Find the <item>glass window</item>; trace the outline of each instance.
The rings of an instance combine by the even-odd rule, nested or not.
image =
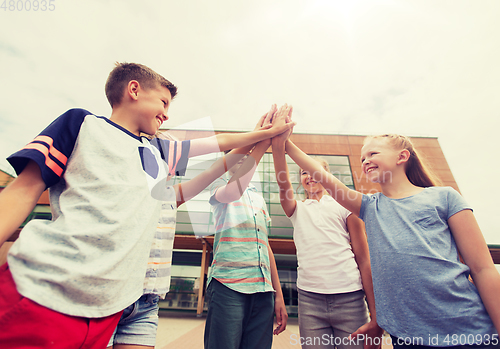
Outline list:
[[[160,303],[160,308],[195,310],[197,306],[197,293],[200,286],[199,276],[201,261],[201,253],[186,254],[174,251],[172,266],[172,277],[171,288],[165,300]],[[265,199],[272,222],[270,227],[269,236],[273,238],[284,238],[291,239],[293,235],[293,228],[291,222],[282,209],[279,196],[279,188],[276,181],[272,154],[266,153],[263,157],[252,180],[253,184]],[[199,194],[178,208],[176,234],[188,234],[207,235],[214,234],[214,228],[213,217],[209,203],[210,189],[206,188]],[[298,313],[298,298],[296,285],[297,273],[297,260],[295,255],[275,255],[276,262],[288,314],[296,317]],[[354,189],[353,179],[348,157],[341,156],[319,155],[329,163],[330,171],[347,186]],[[209,167],[217,159],[221,157],[222,153],[204,156],[201,160],[190,159],[186,176],[172,178],[173,183],[181,183],[193,177]],[[286,155],[290,178],[298,200],[304,200],[303,189],[300,185],[300,168]],[[186,265],[192,265],[193,271],[187,269]]]
[[[51,220],[52,218],[51,210],[49,205],[36,205],[32,212],[31,212],[21,226],[22,227],[23,227],[30,221],[34,219]]]
[[[272,219],[269,236],[281,238],[291,238],[293,231],[292,225],[281,208],[279,196],[279,188],[276,181],[272,154],[266,153],[261,160],[254,176],[252,182],[267,202],[268,210]],[[178,208],[176,234],[192,234],[207,235],[214,234],[213,219],[209,202],[210,192],[209,188],[205,188],[202,192]],[[353,179],[348,156],[317,155],[328,162],[330,168],[330,172],[350,188],[354,189]],[[218,153],[190,159],[186,176],[172,178],[173,183],[181,183],[192,178],[211,166],[223,153]],[[286,157],[292,186],[296,191],[296,199],[304,199],[303,189],[300,185],[300,169],[287,154]]]

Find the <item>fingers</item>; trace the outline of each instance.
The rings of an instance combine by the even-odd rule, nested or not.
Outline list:
[[[286,123],[290,123],[292,119],[292,116],[293,108],[294,107],[290,106],[288,114],[286,118]]]
[[[274,103],[269,113],[267,114],[270,116],[269,123],[271,123],[274,116],[277,110],[277,105],[275,104]]]
[[[356,331],[349,335],[349,340],[356,340],[358,336],[359,335],[363,334],[363,336],[366,332],[366,324],[364,324],[356,330]]]
[[[286,115],[288,112],[288,108],[289,108],[287,104],[283,104],[285,105],[281,106],[278,112],[279,115],[282,116]]]
[[[289,118],[288,116],[292,107],[287,105],[288,104],[283,104],[275,114],[275,116],[273,119],[273,123],[276,121],[280,120],[283,123],[287,123]]]
[[[254,131],[257,130],[261,129],[263,124],[264,124],[265,118],[266,120],[267,113],[263,115],[259,118],[259,120],[256,125],[254,129]]]
[[[264,115],[264,118],[261,125],[262,126],[270,125],[272,122],[272,120],[277,108],[277,106],[278,105],[274,104],[270,107],[272,108]]]
[[[365,324],[360,327],[348,337],[349,341],[356,341],[363,340],[364,344],[364,346],[363,344],[364,349],[377,349],[377,345],[370,344],[365,340],[362,339],[364,338],[371,337],[369,333],[369,329],[367,324]],[[361,339],[357,337],[360,335]]]
[[[280,320],[279,322],[277,318],[277,325],[273,332],[276,335],[282,332],[283,331],[282,328],[282,324]]]
[[[286,328],[287,324],[288,315],[285,308],[283,308],[282,323],[281,321],[280,329],[279,333],[283,332]]]
[[[276,104],[273,104],[270,110],[260,118],[256,128],[264,127],[268,125],[273,123],[278,118],[285,118],[286,123],[291,122],[292,107],[285,104],[278,109]]]
[[[288,314],[287,314],[285,306],[284,307],[284,303],[279,309],[275,310],[276,317],[276,321],[278,325],[274,330],[273,333],[274,335],[278,335],[286,329],[287,323]]]
[[[257,127],[262,127],[265,123],[265,121],[268,115],[268,113],[264,114],[259,120],[257,125],[259,126]]]

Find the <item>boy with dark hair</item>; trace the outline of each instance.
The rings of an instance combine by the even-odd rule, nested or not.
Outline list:
[[[253,148],[254,144],[240,148],[240,152],[227,155],[217,161],[209,168],[191,179],[167,188],[166,190],[171,195],[163,195],[160,217],[151,248],[142,295],[136,302],[125,308],[117,327],[108,344],[108,348],[120,349],[147,348],[155,348],[158,323],[159,300],[164,298],[169,291],[173,245],[175,234],[177,208],[184,203],[199,193],[218,177],[242,159],[244,155]],[[274,104],[267,114],[263,115],[256,126],[255,131],[269,124],[277,108]],[[176,140],[167,133],[159,133],[156,137],[165,139]],[[204,139],[191,140],[191,143],[204,142]]]
[[[166,88],[169,90],[172,99],[177,95],[177,87],[162,76],[158,74],[148,67],[141,64],[131,63],[117,63],[116,66],[109,75],[105,87],[106,96],[112,108],[113,107],[121,103],[123,96],[123,91],[127,83],[132,80],[137,80],[143,87],[154,88],[156,84]]]
[[[163,78],[140,65],[126,63],[120,64],[111,72],[107,85],[107,92],[123,82],[121,100],[111,96],[112,113],[110,118],[96,116],[83,109],[71,109],[60,116],[29,144],[8,158],[19,176],[0,194],[0,244],[4,242],[21,224],[32,210],[42,192],[48,187],[53,217],[51,221],[35,220],[28,223],[10,250],[7,263],[0,267],[0,281],[2,292],[0,299],[0,343],[7,348],[33,347],[48,348],[105,348],[124,308],[136,301],[142,294],[147,261],[160,210],[161,200],[167,198],[166,181],[169,174],[184,175],[189,157],[251,144],[284,132],[292,125],[279,125],[249,133],[233,135],[227,134],[209,137],[199,141],[172,142],[156,139],[150,141],[140,133],[154,135],[164,121],[168,120],[167,112],[175,92],[162,84]],[[143,73],[123,74],[123,78],[114,78],[129,67]]]

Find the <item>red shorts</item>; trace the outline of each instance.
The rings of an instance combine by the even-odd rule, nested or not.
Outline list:
[[[0,267],[0,342],[2,348],[16,349],[25,348],[52,348],[56,349],[81,348],[106,348],[109,340],[120,318],[122,312],[103,318],[88,318],[66,315],[52,310],[36,303],[18,293],[7,263]]]

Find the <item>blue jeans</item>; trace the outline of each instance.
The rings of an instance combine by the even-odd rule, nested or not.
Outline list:
[[[274,310],[274,292],[264,292],[252,294],[246,294],[234,291],[225,286],[215,279],[212,279],[207,289],[208,311],[205,328],[204,341],[204,345],[205,349],[270,349],[272,345]]]
[[[298,289],[299,325],[301,343],[303,349],[329,348],[348,349],[363,349],[363,341],[349,341],[348,336],[369,321],[368,309],[365,300],[365,294],[363,290],[346,293],[336,294],[322,294],[310,292]]]
[[[118,344],[124,344],[150,346],[154,347],[156,343],[156,336],[158,324],[158,306],[159,296],[154,294],[147,294],[142,296],[134,303],[125,309],[113,334],[108,344],[108,347]]]

